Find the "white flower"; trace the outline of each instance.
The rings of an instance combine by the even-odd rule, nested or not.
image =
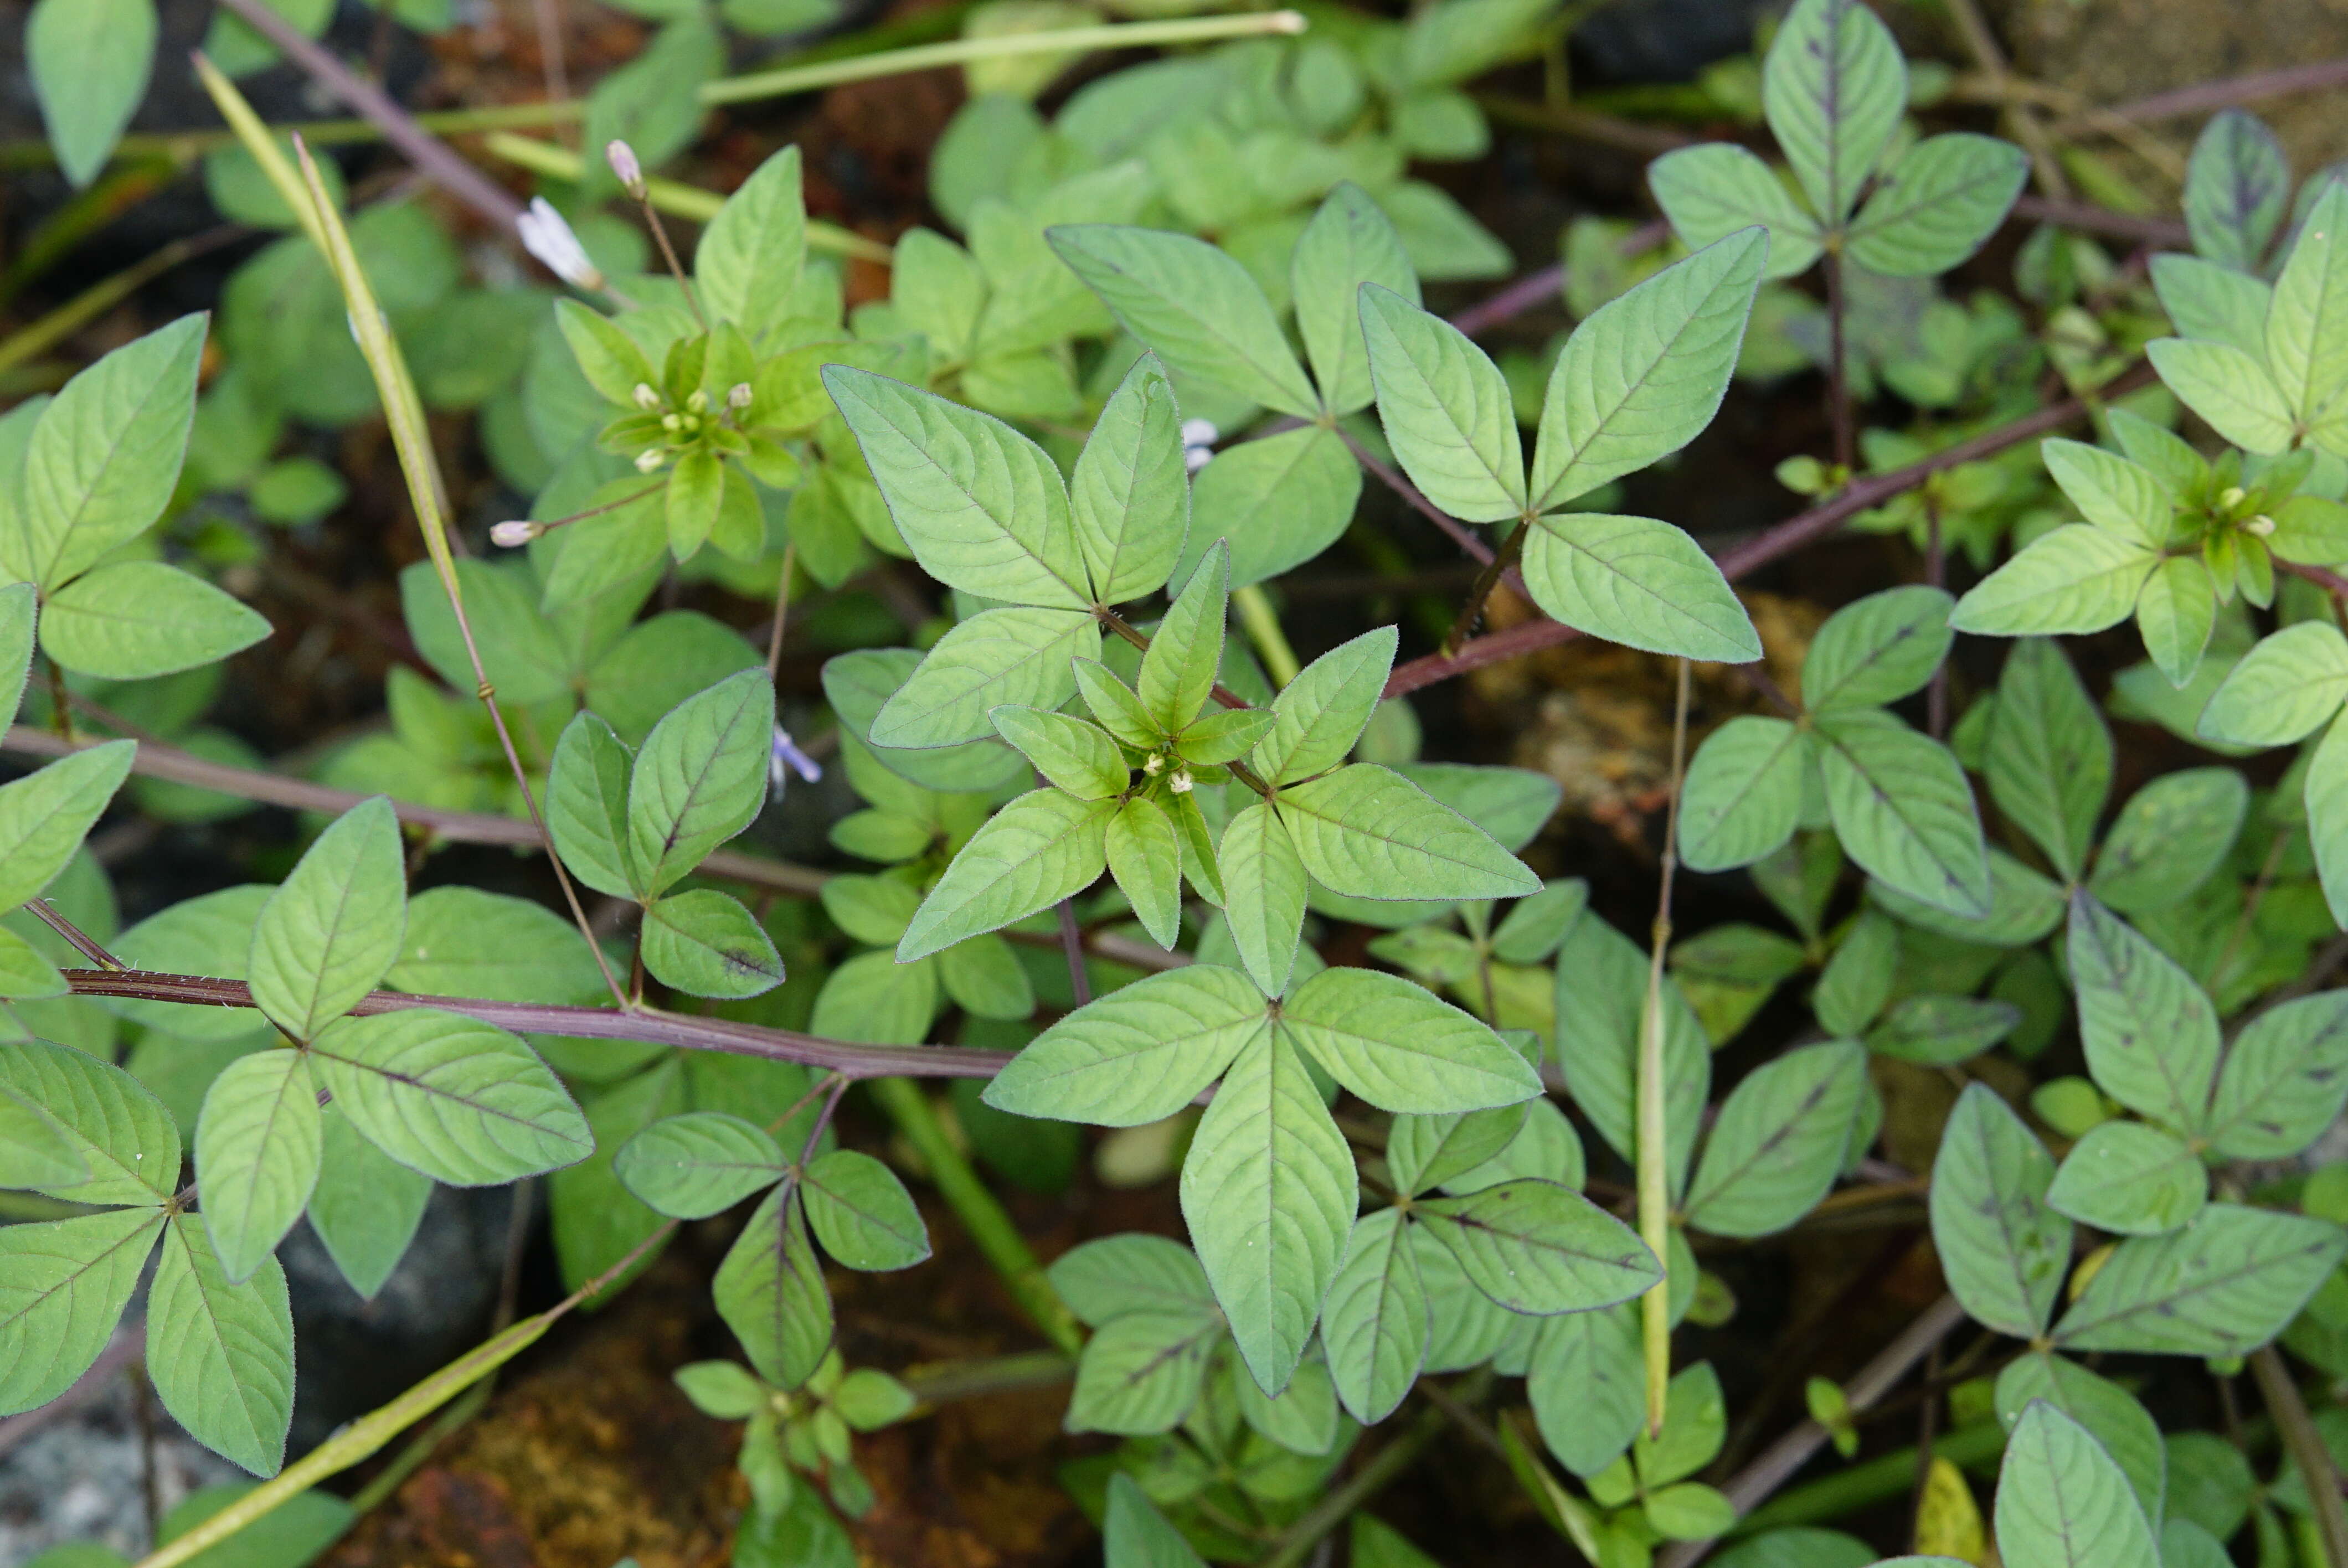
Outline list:
[[[1169,780],[1169,789],[1178,795],[1190,793],[1194,786],[1194,780],[1188,769],[1178,767],[1173,773]]]
[[[538,197],[516,220],[518,234],[527,250],[563,281],[580,289],[601,291],[606,282],[565,220],[543,197]]]
[[[641,452],[635,459],[633,464],[639,472],[649,475],[658,470],[665,461],[665,454],[659,447],[652,447]]]
[[[649,384],[640,383],[633,389],[633,400],[639,408],[648,412],[659,408],[663,401],[660,395]]]
[[[507,520],[497,523],[490,531],[490,539],[495,546],[510,548],[524,546],[546,531],[543,525],[532,520]]]
[[[1194,475],[1214,457],[1212,447],[1220,438],[1220,432],[1212,422],[1195,418],[1183,422],[1179,436],[1183,445],[1186,470]]]

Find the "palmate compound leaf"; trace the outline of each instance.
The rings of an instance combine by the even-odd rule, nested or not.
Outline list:
[[[1111,606],[1154,591],[1165,584],[1184,550],[1192,502],[1180,436],[1180,414],[1165,370],[1154,355],[1145,354],[1135,363],[1107,404],[1075,466],[1070,484],[1071,520],[1096,600]]]
[[[1932,277],[1962,264],[1976,251],[2007,214],[2029,173],[2028,159],[2021,148],[1995,138],[1968,133],[1934,136],[1914,144],[1885,171],[1850,227],[1848,250],[1853,262],[1873,272],[1891,277]]]
[[[292,1050],[263,1050],[233,1061],[215,1078],[204,1099],[196,1126],[195,1154],[203,1222],[224,1276],[234,1283],[250,1277],[301,1215],[316,1184],[323,1156],[323,1127],[315,1084],[304,1053]]]
[[[2082,890],[2071,899],[2066,953],[2079,1008],[2080,1032],[2090,1072],[2100,1088],[2121,1103],[2180,1132],[2198,1133],[2205,1123],[2220,1049],[2216,1012],[2208,996],[2191,976],[2133,927]]]
[[[1825,223],[1837,227],[1849,216],[1863,186],[1890,140],[1908,100],[1906,63],[1890,32],[1862,0],[1800,0],[1782,24],[1763,64],[1763,99],[1768,124],[1814,210]]]
[[[1375,764],[1356,763],[1277,792],[1276,807],[1311,877],[1334,893],[1372,899],[1416,898],[1447,899],[1522,897],[1540,890],[1540,881],[1487,833],[1400,774]]]
[[[1163,1119],[1180,1110],[1225,1071],[1238,1055],[1270,1031],[1265,996],[1237,969],[1199,962],[1154,975],[1104,995],[1060,1020],[1027,1045],[985,1088],[985,1103],[1016,1114],[1114,1126],[1138,1125]]]
[[[1627,647],[1700,660],[1745,664],[1761,658],[1761,644],[1743,607],[1709,556],[1682,529],[1653,518],[1591,512],[1565,512],[1545,516],[1529,524],[1521,564],[1527,585],[1543,610],[1570,626]]]
[[[126,776],[136,753],[136,742],[114,740],[68,756],[0,787],[0,907],[15,907],[39,893],[63,870]]]
[[[1816,220],[1800,207],[1776,172],[1749,149],[1720,141],[1674,149],[1648,165],[1648,181],[1657,202],[1684,244],[1698,250],[1756,224],[1767,230],[1769,240],[1765,281],[1792,277],[1807,270],[1821,253]]]
[[[2162,1435],[2151,1416],[2127,1389],[2063,1357],[2042,1351],[2024,1355],[2010,1362],[1996,1380],[1994,1398],[1997,1416],[2010,1432],[2034,1401],[2042,1400],[2078,1423],[2120,1467],[2147,1519],[2157,1520],[2162,1516],[2168,1461]]]
[[[1099,626],[1090,612],[1066,609],[1011,606],[983,610],[950,629],[874,717],[870,734],[874,745],[896,748],[935,748],[983,739],[992,733],[988,712],[998,705],[1015,704],[1050,711],[1064,703],[1075,692],[1070,659],[1098,660],[1102,649]]]
[[[628,790],[627,827],[629,855],[649,894],[661,893],[688,874],[708,854],[750,824],[765,804],[774,723],[774,687],[763,668],[752,668],[727,677],[682,702],[654,725],[636,758]]]
[[[1770,245],[1767,231],[1755,227],[1714,242],[1608,302],[1577,327],[1550,371],[1529,483],[1533,511],[1549,511],[1684,446],[1713,421],[1733,372]]]
[[[1405,1214],[1391,1207],[1365,1217],[1354,1226],[1323,1304],[1321,1334],[1336,1392],[1347,1413],[1369,1425],[1391,1414],[1414,1384],[1424,1364],[1432,1332],[1428,1301]]]
[[[399,955],[406,917],[406,880],[397,822],[387,798],[377,796],[352,808],[322,833],[260,912],[247,968],[254,1002],[272,1021],[297,1040],[307,1041],[372,991]]]
[[[1330,968],[1305,980],[1282,1006],[1277,1026],[1337,1081],[1372,1104],[1396,1112],[1434,1113],[1467,1112],[1524,1102],[1540,1093],[1540,1079],[1530,1064],[1487,1025],[1400,976],[1364,968]]]
[[[36,1188],[51,1196],[90,1204],[154,1205],[170,1197],[179,1187],[181,1144],[171,1112],[130,1074],[86,1052],[35,1039],[0,1045],[0,1086],[16,1103],[37,1108],[47,1129],[57,1134],[73,1164],[70,1181]]]
[[[2055,1328],[2054,1342],[2063,1348],[2209,1357],[2244,1355],[2281,1333],[2348,1249],[2348,1235],[2328,1221],[2224,1204],[2210,1204],[2189,1225],[2168,1235],[2126,1239],[2109,1256]]]
[[[1183,1165],[1179,1194],[1187,1225],[1248,1370],[1267,1394],[1285,1389],[1315,1325],[1322,1303],[1354,1223],[1358,1183],[1352,1155],[1294,1047],[1268,1030],[1251,1038],[1232,1062],[1199,1126]]]
[[[198,1440],[257,1475],[274,1475],[282,1465],[294,1395],[294,1334],[285,1276],[274,1257],[266,1257],[251,1278],[237,1284],[225,1277],[200,1218],[180,1214],[164,1227],[159,1260],[149,1293],[147,1334],[149,1376],[164,1408]]]
[[[586,1121],[561,1084],[523,1040],[490,1024],[431,1009],[413,1009],[337,1020],[320,1035],[311,1051],[312,1063],[339,1108],[368,1140],[402,1164],[449,1185],[483,1185],[508,1182],[575,1163],[595,1151]]]
[[[1663,1279],[1663,1270],[1643,1241],[1629,1227],[1570,1188],[1553,1182],[1527,1179],[1498,1184],[1462,1196],[1419,1200],[1414,1211],[1424,1226],[1451,1252],[1476,1286],[1497,1304],[1519,1314],[1547,1315],[1607,1307],[1630,1299]]]
[[[1000,420],[867,371],[834,364],[823,369],[824,383],[858,440],[900,532],[924,570],[952,587],[988,598],[1037,607],[1085,610],[1092,602],[1085,559],[1075,531],[1066,487],[1048,455]]]
[[[2053,1161],[2034,1134],[1985,1084],[1968,1086],[1947,1123],[1932,1173],[1930,1204],[1933,1239],[1952,1290],[1972,1317],[1987,1327],[2025,1340],[2039,1336],[2050,1323],[2069,1261],[2073,1225],[2044,1202],[2055,1173]]]
[[[1080,801],[1056,789],[1040,789],[1020,796],[1000,810],[971,838],[925,898],[898,946],[897,960],[908,963],[976,935],[1009,925],[1083,890],[1099,876],[1106,865],[1105,827],[1117,804],[1114,801]]]
[[[758,1206],[721,1264],[712,1287],[717,1311],[738,1338],[754,1370],[771,1386],[795,1389],[814,1372],[829,1348],[833,1333],[832,1307],[794,1186],[786,1184],[770,1192]]]
[[[719,1214],[751,1194],[780,1180],[788,1172],[787,1159],[772,1136],[755,1123],[724,1112],[700,1111],[663,1118],[638,1132],[617,1152],[612,1169],[627,1190],[663,1215],[682,1219],[700,1219]]]
[[[102,1352],[136,1286],[164,1216],[154,1207],[105,1211],[64,1220],[15,1224],[0,1228],[0,1415],[13,1415],[46,1404],[70,1387]]]
[[[1365,283],[1360,290],[1360,320],[1382,423],[1397,459],[1415,485],[1439,508],[1468,522],[1489,523],[1522,517],[1527,500],[1524,458],[1509,386],[1492,360],[1465,334],[1406,297],[1374,283]]]
[[[2279,1004],[2253,1017],[2232,1043],[2220,1071],[2205,1132],[2216,1153],[2234,1159],[2279,1159],[2299,1154],[2337,1118],[2348,1095],[2348,992],[2326,991]]]
[[[1977,917],[1990,910],[1992,885],[1979,815],[1962,769],[1947,748],[1879,709],[1860,709],[1819,714],[1816,720],[1828,804],[1838,837],[1854,862],[1894,889],[1954,914]]]
[[[1854,1043],[1831,1041],[1791,1050],[1745,1078],[1725,1100],[1684,1204],[1688,1225],[1715,1235],[1750,1236],[1770,1234],[1794,1224],[1821,1199],[1842,1166],[1866,1081],[1866,1052]]]
[[[1995,1535],[2002,1561],[2012,1568],[2128,1568],[2158,1561],[2150,1526],[2125,1472],[2088,1431],[2049,1402],[2035,1399],[2024,1411],[2009,1440],[1995,1498]]]
[[[1679,849],[1684,861],[1695,871],[1719,871],[1753,864],[1778,849],[1791,837],[1801,814],[1805,772],[1813,750],[1803,730],[1782,719],[1756,715],[1734,716],[1704,739],[1688,767],[1681,805]]]

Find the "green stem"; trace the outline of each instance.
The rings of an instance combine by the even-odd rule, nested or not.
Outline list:
[[[1251,584],[1233,589],[1231,596],[1242,625],[1275,690],[1283,688],[1298,676],[1302,667],[1285,635],[1269,599],[1260,585]]]
[[[1787,1492],[1741,1519],[1729,1533],[1737,1538],[1764,1530],[1814,1523],[1838,1519],[1867,1507],[1907,1493],[1914,1482],[1918,1453],[1912,1445],[1859,1463]],[[1993,1460],[2004,1450],[2005,1434],[1999,1423],[1992,1419],[1948,1434],[1935,1440],[1932,1452],[1965,1470]]]
[[[897,74],[977,61],[1037,54],[1069,53],[1210,41],[1251,36],[1299,34],[1305,30],[1305,19],[1293,10],[1274,13],[1092,26],[987,37],[967,37],[842,60],[791,67],[716,80],[703,86],[698,96],[704,104],[719,105],[780,96]]]
[[[1075,1356],[1086,1337],[1079,1322],[1056,1294],[1035,1255],[1006,1213],[947,1133],[929,1096],[918,1084],[905,1078],[882,1078],[869,1083],[873,1096],[925,1163],[934,1184],[1004,1281],[1017,1305],[1061,1351]]]
[[[1258,1562],[1255,1568],[1296,1568],[1308,1559],[1321,1541],[1366,1501],[1399,1477],[1446,1427],[1447,1418],[1441,1409],[1430,1408],[1351,1477],[1296,1521],[1272,1550]]]
[[[228,228],[170,242],[123,271],[98,282],[0,342],[0,375],[45,353],[108,312],[160,274],[241,234],[242,230]]]
[[[2250,1355],[2249,1366],[2272,1416],[2285,1449],[2301,1473],[2313,1512],[2313,1524],[2327,1568],[2348,1568],[2348,1501],[2343,1499],[2340,1473],[2320,1430],[2315,1427],[2299,1390],[2280,1354],[2270,1345]]]
[[[1668,1268],[1671,1214],[1668,1107],[1665,1051],[1666,1023],[1663,1004],[1663,965],[1672,933],[1672,903],[1676,858],[1676,825],[1684,764],[1691,676],[1688,660],[1678,660],[1672,762],[1657,910],[1653,927],[1648,980],[1643,1006],[1637,1092],[1636,1160],[1638,1217],[1641,1236],[1667,1274],[1642,1299],[1643,1349],[1645,1370],[1646,1430],[1651,1436],[1660,1433],[1663,1423],[1671,1362]]]

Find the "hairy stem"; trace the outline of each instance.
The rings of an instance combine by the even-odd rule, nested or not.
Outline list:
[[[1006,1213],[947,1133],[925,1090],[904,1077],[880,1078],[871,1083],[872,1095],[927,1164],[932,1180],[1004,1284],[1018,1307],[1061,1352],[1073,1356],[1081,1348],[1085,1337],[1081,1325],[1054,1289],[1038,1261]]]
[[[1692,671],[1688,660],[1677,659],[1673,744],[1656,913],[1652,928],[1649,972],[1642,1012],[1637,1096],[1636,1158],[1639,1231],[1666,1276],[1646,1292],[1641,1301],[1645,1385],[1646,1430],[1651,1437],[1660,1434],[1665,1419],[1671,1358],[1668,1268],[1671,1220],[1668,1091],[1664,1046],[1666,1028],[1663,1000],[1663,966],[1672,934],[1672,901],[1676,865],[1676,827],[1684,764]]]
[[[1521,588],[1521,579],[1517,569],[1529,529],[1535,525],[1529,517],[1520,520],[1477,574],[1444,645],[1447,651],[1456,651],[1465,643],[1481,620],[1489,596],[1504,579]]]
[[[2314,1512],[2315,1525],[2329,1568],[2348,1568],[2348,1500],[2343,1500],[2341,1474],[2322,1435],[2313,1423],[2298,1388],[2279,1353],[2269,1344],[2248,1357],[2249,1366],[2273,1418],[2285,1450],[2298,1468]]]

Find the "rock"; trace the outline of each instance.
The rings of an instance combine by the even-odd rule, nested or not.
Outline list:
[[[40,1426],[20,1443],[0,1454],[0,1563],[24,1564],[52,1546],[70,1542],[97,1542],[135,1560],[149,1548],[144,1460],[134,1389],[127,1372],[116,1375],[108,1390]],[[155,1501],[160,1516],[201,1487],[248,1478],[241,1470],[201,1447],[157,1407],[152,1406],[155,1429]]]
[[[1571,35],[1576,54],[1596,76],[1616,82],[1673,82],[1692,79],[1705,65],[1751,49],[1756,20],[1773,6],[1766,0],[1614,0],[1581,23]]]

